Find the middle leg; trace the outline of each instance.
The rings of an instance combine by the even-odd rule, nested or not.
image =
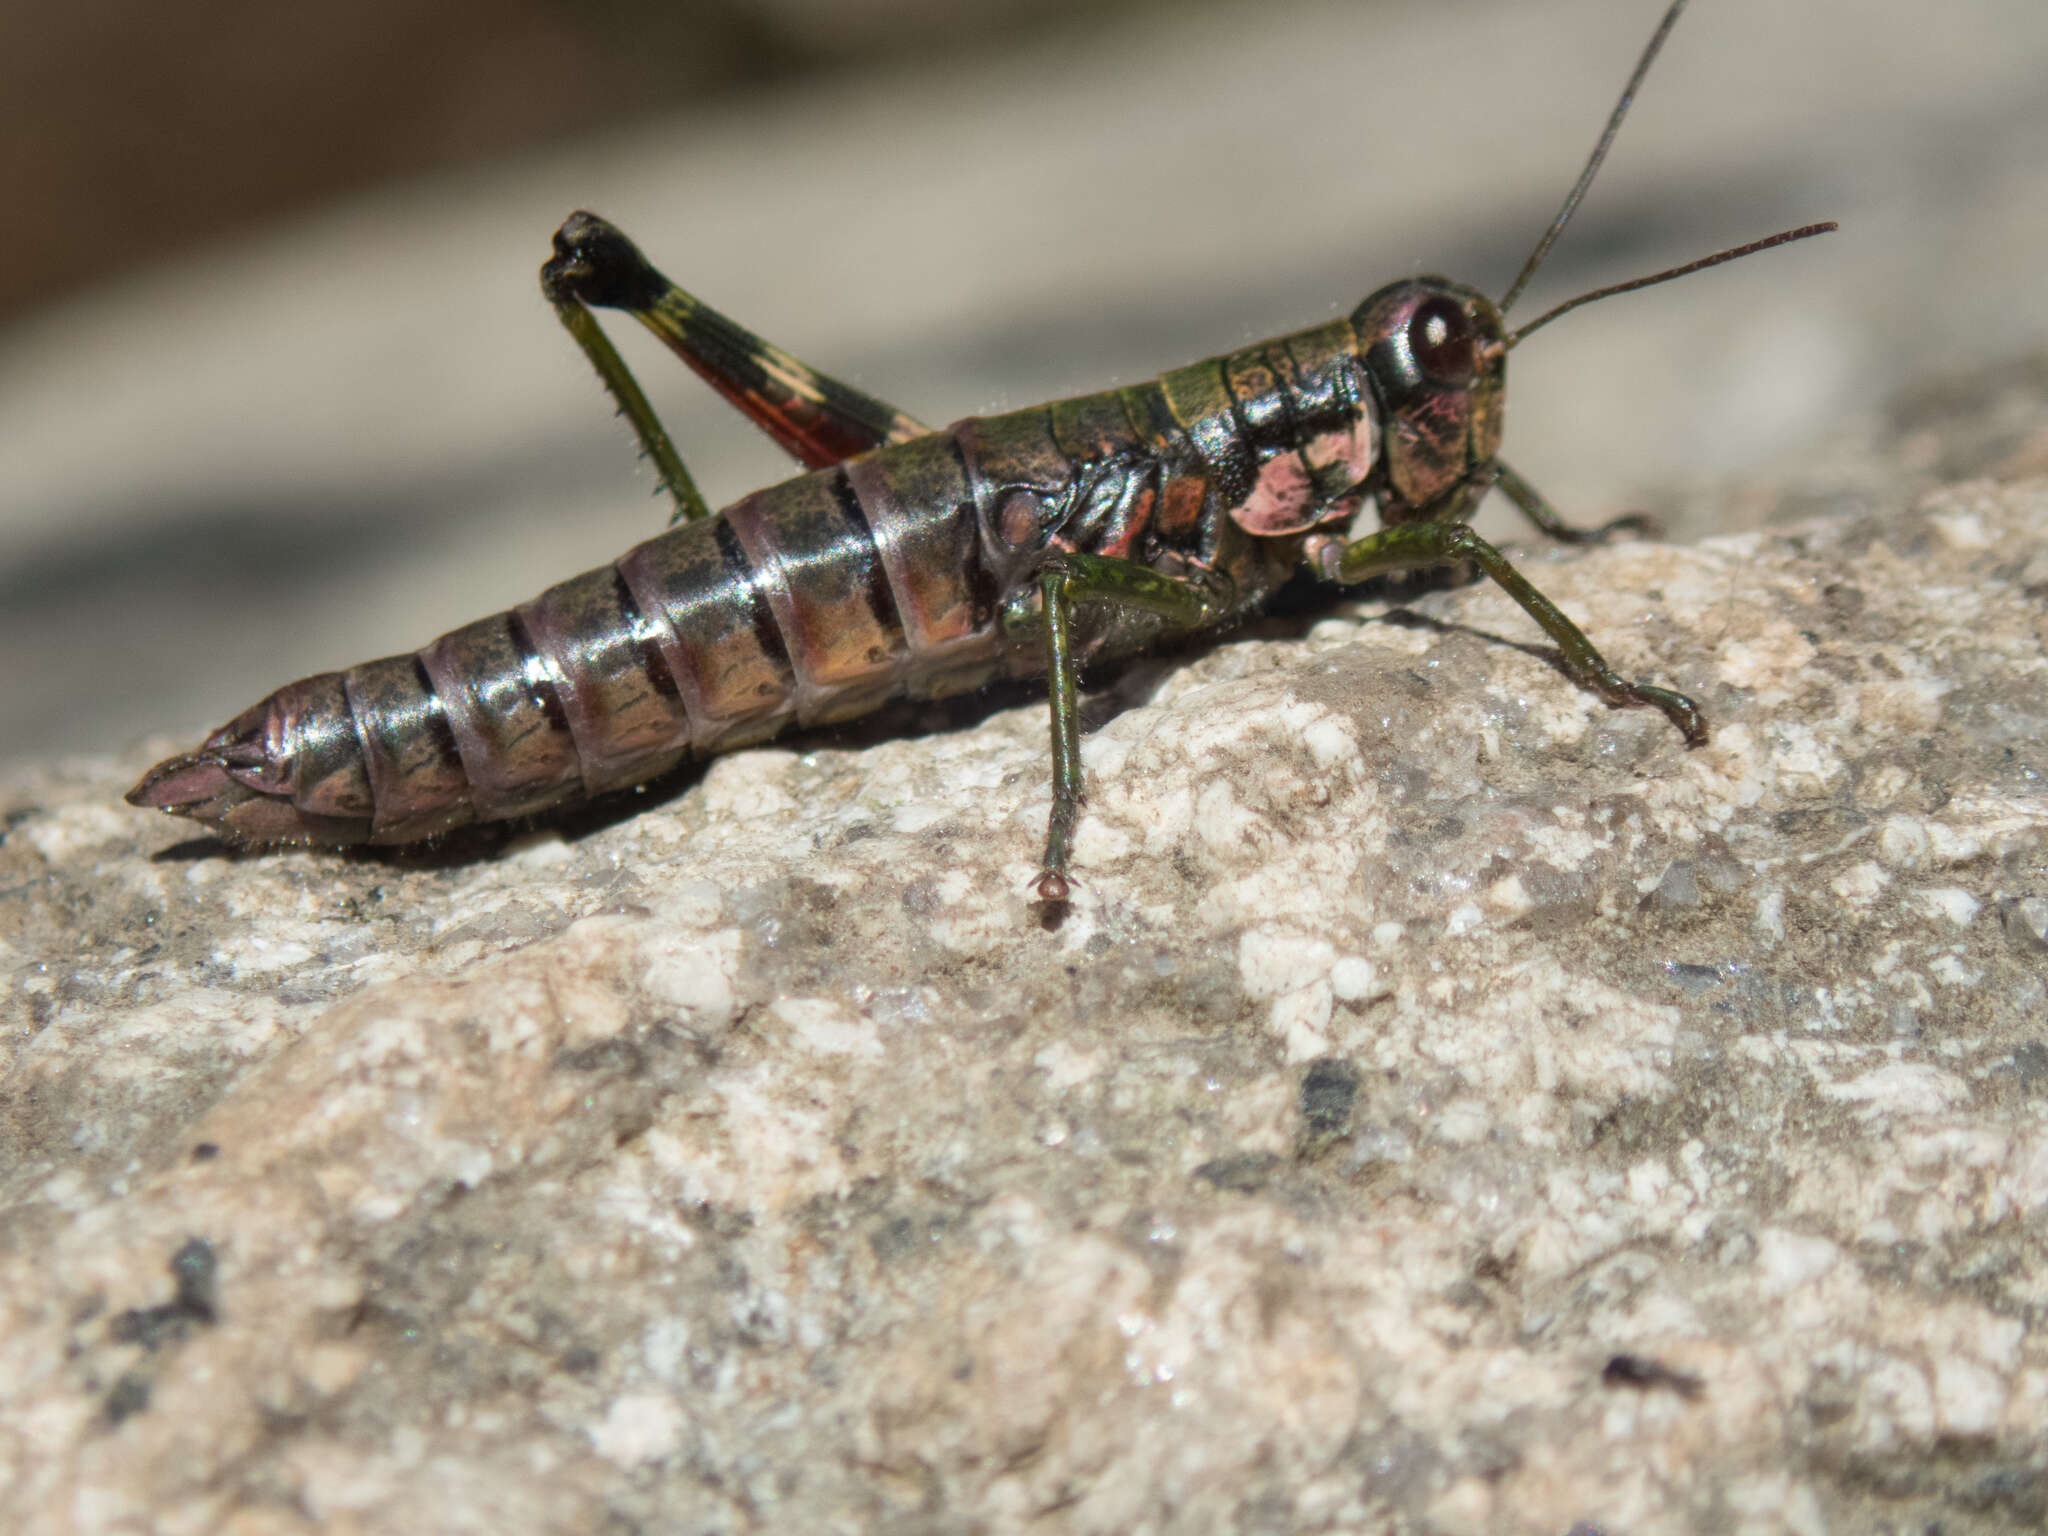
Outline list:
[[[1068,871],[1071,838],[1083,799],[1079,750],[1078,667],[1072,645],[1071,624],[1074,607],[1090,603],[1141,610],[1167,619],[1176,629],[1195,630],[1220,619],[1230,608],[1220,575],[1214,585],[1166,575],[1134,561],[1079,553],[1062,553],[1040,573],[1035,589],[1027,588],[1008,601],[1003,616],[1004,627],[1013,633],[1036,624],[1043,635],[1050,703],[1053,797],[1041,870],[1035,884],[1039,898],[1050,903],[1064,902],[1071,892]],[[1041,602],[1035,615],[1030,603],[1035,591]]]

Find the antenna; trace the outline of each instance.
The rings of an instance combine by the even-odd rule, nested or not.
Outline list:
[[[1635,94],[1688,1],[1673,0],[1634,68],[1585,167],[1554,218],[1499,303],[1499,311],[1505,315],[1528,284],[1573,215],[1604,160],[1633,101]]]
[[[1832,220],[1789,230],[1708,256],[1661,272],[1597,289],[1564,302],[1508,335],[1503,345],[1510,349],[1531,333],[1565,313],[1601,298],[1654,285],[1774,247],[1837,230],[1840,226]]]
[[[1606,156],[1642,82],[1688,1],[1673,0],[1638,60],[1580,176],[1499,303],[1498,310],[1503,316],[1524,290],[1574,214]],[[1839,229],[1835,222],[1827,221],[1786,231],[1705,257],[1658,273],[1597,289],[1561,304],[1508,335],[1503,346],[1510,348],[1539,328],[1571,310],[1602,298],[1647,287],[1781,245]]]

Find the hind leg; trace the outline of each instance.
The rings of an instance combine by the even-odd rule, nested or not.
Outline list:
[[[677,504],[676,521],[708,515],[705,504],[639,385],[590,312],[590,306],[620,309],[642,322],[712,386],[808,468],[823,468],[870,448],[927,434],[928,428],[900,410],[812,368],[699,301],[661,275],[616,227],[590,213],[573,214],[554,235],[554,254],[541,270],[542,287],[562,322],[613,395]]]

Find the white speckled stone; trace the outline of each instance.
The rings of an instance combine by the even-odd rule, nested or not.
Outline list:
[[[1561,677],[1507,599],[1483,586],[1264,627],[1137,679],[1148,696],[1094,731],[1078,899],[1062,924],[1026,904],[1045,802],[1043,706],[1004,708],[935,733],[794,742],[734,756],[624,815],[457,858],[230,857],[116,801],[142,760],[27,767],[0,785],[0,1006],[7,1066],[0,1213],[0,1525],[17,1531],[870,1530],[1674,1532],[2020,1528],[2040,1516],[2048,1471],[2048,1351],[2031,1325],[2048,1303],[2048,1032],[2041,935],[2048,896],[2048,667],[2038,572],[2048,555],[2048,486],[1973,483],[1896,517],[1848,516],[1683,547],[1638,543],[1524,564],[1628,673],[1698,691],[1715,736],[1690,753],[1658,715],[1609,711]]]

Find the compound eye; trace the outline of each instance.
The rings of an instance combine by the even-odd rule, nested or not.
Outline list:
[[[1407,338],[1411,357],[1433,383],[1459,386],[1469,381],[1477,371],[1473,331],[1462,306],[1447,297],[1434,297],[1420,304],[1408,322]]]

